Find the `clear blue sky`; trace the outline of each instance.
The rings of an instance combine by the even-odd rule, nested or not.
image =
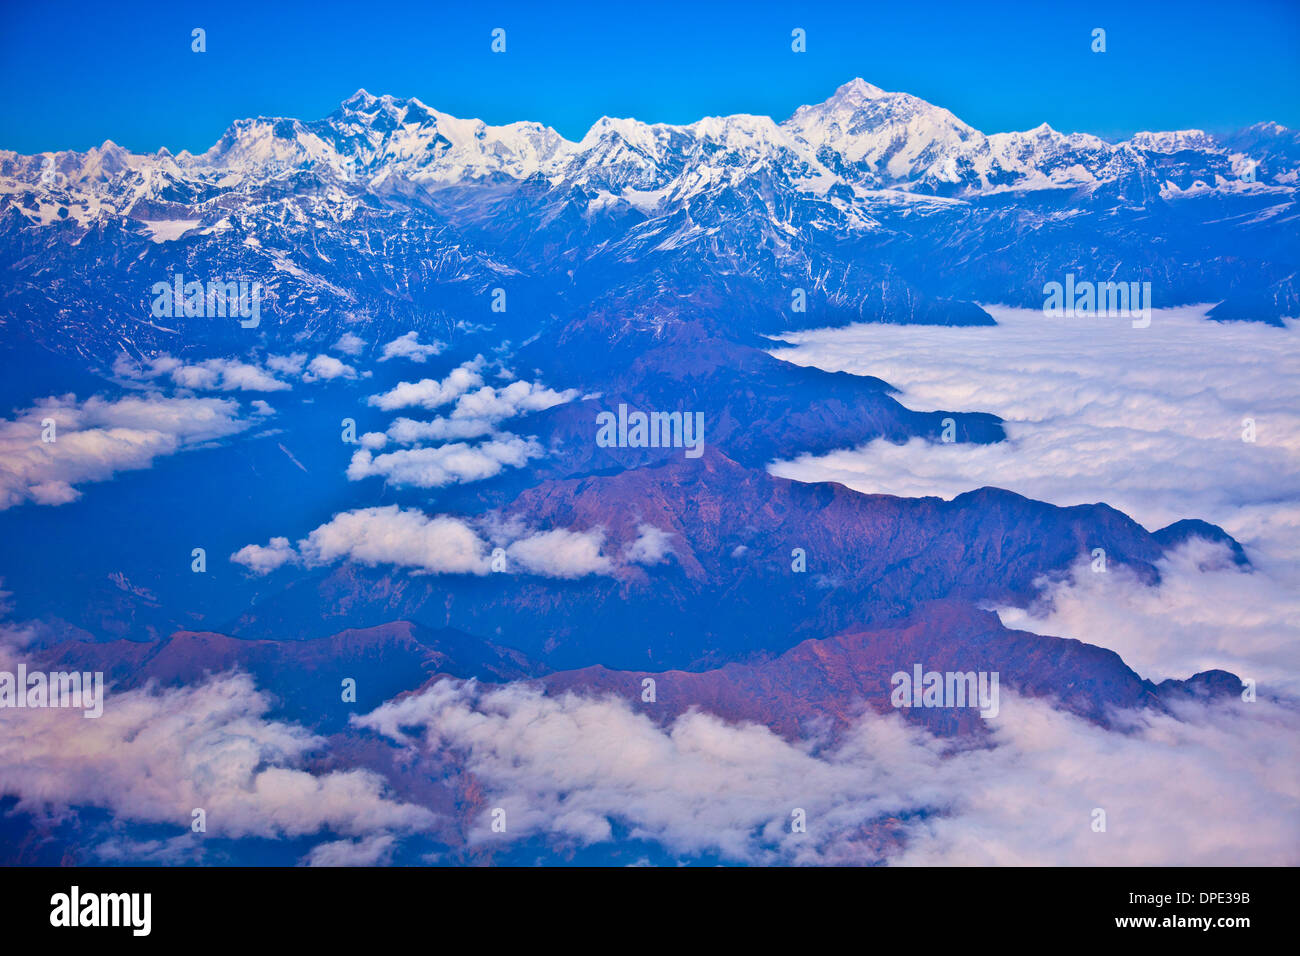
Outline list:
[[[820,101],[853,76],[941,104],[985,132],[1029,128],[1045,121],[1061,130],[1122,137],[1140,129],[1202,128],[1221,132],[1265,119],[1300,128],[1300,0],[1220,0],[1216,2],[894,2],[613,2],[568,4],[393,2],[146,2],[0,0],[0,149],[85,149],[109,138],[133,150],[205,150],[235,118],[264,115],[319,119],[357,88],[419,98],[437,109],[494,123],[533,118],[577,139],[601,114],[686,123],[705,115],[744,112],[786,117],[800,104]],[[808,53],[790,52],[790,31],[797,26],[807,30]],[[1099,55],[1089,49],[1092,28],[1106,28],[1108,51]],[[490,30],[507,29],[507,54],[490,53]],[[190,30],[207,30],[207,53],[191,53]]]

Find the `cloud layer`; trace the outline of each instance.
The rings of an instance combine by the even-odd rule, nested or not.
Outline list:
[[[1203,319],[1204,309],[1156,310],[1150,328],[1134,329],[1123,319],[1050,319],[1035,311],[989,307],[998,326],[965,328],[875,325],[783,335],[794,347],[773,350],[780,359],[830,370],[877,376],[903,391],[899,401],[913,409],[996,413],[1007,421],[1008,441],[990,445],[944,444],[915,439],[901,446],[878,440],[856,450],[774,464],[771,472],[798,480],[835,480],[866,493],[948,497],[989,484],[1063,506],[1104,501],[1154,528],[1185,517],[1228,523],[1244,506],[1300,497],[1300,338],[1295,331],[1250,323],[1215,323]],[[1256,442],[1243,442],[1243,419],[1256,422]]]
[[[735,725],[694,710],[661,728],[622,698],[548,697],[524,685],[489,689],[446,680],[418,695],[391,702],[355,722],[415,751],[464,753],[465,767],[485,789],[486,806],[506,810],[507,835],[492,833],[487,815],[472,822],[467,839],[474,844],[536,836],[585,846],[613,840],[616,823],[632,839],[648,839],[685,858],[713,855],[730,862],[773,863],[1004,865],[1294,864],[1300,861],[1300,723],[1294,710],[1267,703],[1187,706],[1179,715],[1127,714],[1125,732],[1107,731],[1038,701],[1007,695],[989,748],[939,740],[893,716],[864,715],[839,740],[790,743],[758,724]],[[806,812],[807,833],[791,832],[796,809]],[[1106,832],[1094,831],[1094,809],[1106,811]]]
[[[52,709],[5,710],[0,738],[0,794],[18,797],[18,810],[44,814],[78,806],[104,807],[119,821],[172,825],[188,831],[196,807],[205,810],[207,834],[229,837],[293,837],[325,831],[352,837],[429,827],[435,816],[427,809],[391,799],[382,777],[357,768],[314,775],[302,768],[308,755],[326,742],[299,725],[267,719],[270,701],[245,674],[226,674],[194,686],[161,690],[152,687],[121,692],[108,689],[102,717],[89,721],[75,711]],[[0,657],[12,671],[13,660],[0,648]]]
[[[1249,323],[1213,323],[1200,307],[1156,311],[1149,328],[1135,329],[1124,319],[1052,319],[1034,311],[991,308],[997,327],[959,328],[878,325],[792,334],[774,354],[787,361],[879,377],[902,389],[902,402],[912,408],[993,412],[1007,420],[1008,441],[990,445],[874,441],[862,447],[771,464],[771,473],[803,481],[838,481],[865,493],[948,497],[989,484],[1060,505],[1106,501],[1153,529],[1185,517],[1217,522],[1244,544],[1256,571],[1249,575],[1193,552],[1172,555],[1162,564],[1163,584],[1146,588],[1121,570],[1095,576],[1081,566],[1067,581],[1045,582],[1047,600],[1027,613],[1003,608],[1003,618],[1018,627],[1072,637],[1116,650],[1145,677],[1185,677],[1205,667],[1222,667],[1290,689],[1300,677],[1300,621],[1294,596],[1300,589],[1300,330]]]

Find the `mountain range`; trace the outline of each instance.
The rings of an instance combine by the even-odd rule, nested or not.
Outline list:
[[[577,143],[536,122],[492,126],[361,89],[323,120],[239,119],[206,153],[131,153],[110,142],[85,152],[0,153],[0,348],[5,364],[0,534],[5,538],[0,614],[21,622],[22,649],[39,667],[103,670],[118,694],[195,687],[235,668],[273,698],[268,714],[320,733],[307,764],[313,774],[365,769],[440,817],[428,845],[493,860],[463,834],[491,806],[464,753],[406,754],[359,717],[451,684],[632,700],[650,677],[663,706],[639,711],[665,727],[696,712],[761,725],[793,744],[840,733],[865,711],[889,714],[889,676],[921,660],[938,669],[1000,671],[1008,691],[1054,706],[1092,728],[1113,728],[1117,710],[1168,716],[1184,701],[1232,698],[1244,677],[1213,668],[1167,681],[1147,680],[1110,649],[1005,627],[990,607],[1029,607],[1100,548],[1116,577],[1156,586],[1168,555],[1198,538],[1246,572],[1253,556],[1220,527],[1194,518],[1149,528],[1103,501],[1066,508],[988,486],[945,499],[860,493],[833,481],[797,482],[771,473],[772,462],[886,442],[983,446],[1009,442],[1010,425],[985,411],[908,408],[892,382],[784,362],[771,354],[778,333],[859,322],[994,325],[986,304],[1043,307],[1043,284],[1065,279],[1151,283],[1155,307],[1209,303],[1211,319],[1273,323],[1300,314],[1300,133],[1266,122],[1230,135],[1145,131],[1119,143],[1049,128],[985,135],[941,107],[855,79],[785,120],[738,114],[677,126],[602,117]],[[0,790],[0,833],[14,838],[3,862],[57,862],[114,822],[31,815]],[[174,278],[259,283],[260,323],[156,315],[153,288]],[[598,414],[623,406],[700,414],[706,447],[607,447],[594,439]],[[985,747],[990,728],[974,713],[945,709],[902,715],[931,734]],[[309,848],[306,838],[288,847],[221,845],[228,860],[295,861]],[[898,839],[892,816],[870,824],[879,860]],[[567,851],[525,841],[509,860],[562,859]],[[631,862],[646,846],[624,833],[610,860]],[[64,448],[108,464],[59,472]],[[36,446],[44,417],[59,419],[60,444]],[[335,704],[344,678],[360,687],[347,708]],[[512,561],[508,575],[487,570],[496,552]],[[196,407],[200,422],[168,427]]]
[[[636,313],[673,307],[682,295],[718,295],[731,305],[721,330],[731,335],[866,320],[961,324],[990,321],[977,302],[1041,306],[1044,284],[1071,274],[1095,281],[1151,281],[1156,306],[1215,302],[1215,317],[1275,322],[1297,311],[1296,191],[1300,181],[1300,133],[1266,122],[1224,137],[1193,130],[1141,133],[1120,144],[1047,128],[985,136],[939,106],[855,80],[782,122],[750,115],[707,118],[682,127],[603,117],[576,143],[535,122],[494,126],[448,116],[417,101],[358,92],[322,121],[264,118],[237,121],[203,154],[132,154],[110,142],[88,151],[22,155],[0,150],[0,322],[54,348],[93,355],[231,346],[243,340],[225,325],[190,330],[184,337],[149,315],[150,287],[183,266],[191,277],[252,278],[263,283],[263,335],[273,341],[335,334],[357,320],[386,331],[424,330],[469,335],[483,323],[523,340],[604,306],[633,312],[624,322],[642,326],[669,321]],[[507,313],[490,312],[487,296],[498,287],[510,293]]]

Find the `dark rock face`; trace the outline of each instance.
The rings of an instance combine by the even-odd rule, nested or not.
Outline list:
[[[1104,504],[1060,508],[987,487],[948,501],[859,494],[837,484],[807,484],[776,478],[706,448],[703,456],[624,470],[616,466],[581,477],[542,481],[514,496],[503,513],[541,529],[604,530],[607,552],[618,554],[646,523],[671,535],[671,553],[655,567],[617,566],[611,574],[560,582],[523,576],[409,578],[401,573],[348,565],[301,578],[240,616],[239,634],[266,639],[303,625],[316,637],[382,613],[486,636],[561,669],[597,662],[606,666],[697,669],[782,653],[803,640],[896,623],[936,599],[1025,605],[1034,598],[1040,577],[1061,574],[1096,547],[1152,584],[1157,580],[1156,559],[1193,531],[1226,540],[1219,528],[1185,526],[1160,537]]]
[[[47,670],[103,671],[106,682],[123,691],[153,682],[162,687],[188,686],[211,676],[234,670],[246,671],[275,698],[275,714],[327,731],[343,729],[350,713],[366,711],[436,675],[507,682],[531,675],[537,668],[521,654],[449,629],[435,630],[401,621],[362,629],[351,629],[316,640],[246,640],[212,632],[178,632],[158,642],[62,643],[40,653],[38,659]],[[341,686],[344,678],[356,681],[356,704],[343,704]]]

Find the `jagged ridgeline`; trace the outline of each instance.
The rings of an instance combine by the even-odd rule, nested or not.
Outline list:
[[[602,117],[578,143],[531,121],[495,126],[444,114],[417,101],[357,92],[324,120],[240,119],[204,154],[132,154],[110,142],[89,151],[22,155],[0,150],[0,313],[9,329],[55,350],[79,353],[93,362],[126,350],[247,347],[248,332],[232,321],[157,318],[153,288],[162,276],[262,283],[258,336],[270,342],[325,339],[361,319],[382,335],[416,328],[444,335],[527,336],[605,303],[636,324],[667,300],[694,297],[700,313],[730,335],[865,320],[965,324],[990,321],[977,302],[1041,306],[1044,285],[1070,272],[1099,279],[1121,273],[1152,284],[1156,307],[1215,301],[1215,318],[1275,321],[1300,309],[1295,281],[1300,245],[1294,224],[1300,133],[1266,122],[1224,137],[1194,131],[1141,133],[1120,144],[1049,128],[985,135],[938,106],[856,80],[781,122],[762,116],[709,117],[684,127]],[[496,314],[487,305],[493,289],[509,289],[510,311]]]

